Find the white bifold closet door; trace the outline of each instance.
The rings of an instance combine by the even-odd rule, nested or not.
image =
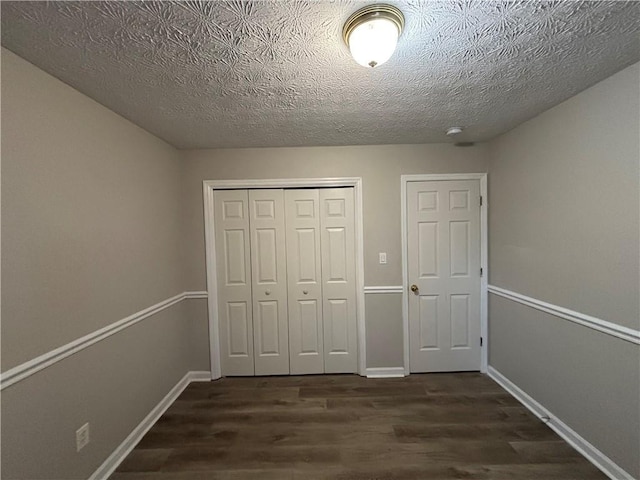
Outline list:
[[[249,190],[249,204],[251,247],[251,259],[253,302],[253,328],[255,375],[263,375],[289,374],[289,362],[287,304],[287,292],[285,244],[284,193],[281,189]]]
[[[222,372],[226,375],[254,375],[253,302],[252,298],[248,192],[244,190],[215,190],[214,195],[216,225],[215,230],[215,238],[217,261],[218,307],[220,342],[220,352]]]
[[[288,374],[355,373],[357,368],[354,194],[352,188],[296,189],[218,190],[214,192],[220,350],[223,375],[265,375]]]
[[[291,374],[328,373],[352,373],[357,371],[357,353],[354,202],[353,189],[347,188],[315,189],[285,190],[287,237],[287,260],[289,308],[290,355]]]
[[[351,188],[320,189],[321,248],[323,291],[324,355],[325,373],[348,373],[357,371],[357,350],[355,254],[354,196]]]
[[[319,191],[315,189],[285,190],[287,261],[289,321],[290,363],[291,374],[324,373],[324,361],[323,300],[322,283]]]

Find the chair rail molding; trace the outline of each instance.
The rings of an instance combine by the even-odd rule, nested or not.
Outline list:
[[[640,331],[591,316],[582,313],[549,303],[515,292],[500,287],[489,285],[488,289],[489,293],[493,294],[552,315],[612,336],[635,344],[640,345]]]
[[[392,294],[403,293],[404,289],[403,285],[396,285],[392,286],[364,286],[364,294]]]
[[[84,349],[113,335],[186,299],[194,299],[207,298],[207,291],[189,291],[181,293],[142,310],[59,347],[10,369],[0,375],[0,391]]]

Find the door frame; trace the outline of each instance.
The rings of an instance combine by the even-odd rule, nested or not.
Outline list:
[[[488,222],[487,173],[462,173],[458,174],[425,174],[401,175],[401,213],[403,300],[402,304],[404,355],[404,375],[410,375],[409,314],[409,297],[408,292],[409,288],[408,271],[408,239],[407,231],[408,227],[407,208],[407,186],[410,182],[461,180],[478,180],[480,184],[480,194],[483,200],[480,209],[480,264],[482,271],[480,291],[480,330],[483,341],[481,348],[481,358],[480,371],[486,374],[488,363],[488,249]]]
[[[312,178],[266,179],[217,180],[203,180],[203,192],[205,231],[206,276],[207,280],[208,306],[209,347],[211,366],[211,376],[213,380],[221,378],[221,371],[219,321],[217,307],[218,301],[215,245],[214,190],[234,189],[287,188],[323,188],[350,187],[354,188],[354,206],[356,266],[356,309],[358,360],[358,375],[366,376],[366,343],[364,307],[364,248],[362,182],[362,177],[337,177],[335,178]]]

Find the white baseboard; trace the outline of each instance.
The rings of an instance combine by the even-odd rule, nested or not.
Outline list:
[[[546,424],[607,476],[613,480],[634,480],[634,477],[624,470],[598,449],[549,411],[541,404],[534,399],[494,368],[489,366],[488,371],[488,375],[532,412],[536,416],[546,422]]]
[[[405,377],[405,371],[404,367],[383,367],[377,368],[366,368],[366,378],[390,378]]]
[[[186,375],[189,375],[189,383],[194,382],[200,382],[211,381],[212,379],[212,375],[210,371],[191,371]]]
[[[89,480],[100,480],[108,478],[151,428],[191,382],[211,380],[211,373],[207,371],[191,371],[186,374],[151,411],[100,466],[89,478]]]

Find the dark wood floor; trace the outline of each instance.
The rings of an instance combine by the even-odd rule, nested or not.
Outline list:
[[[414,375],[401,379],[367,379],[357,376],[321,376],[226,378],[215,382],[191,384],[153,427],[112,476],[111,480],[166,479],[193,480],[198,479],[255,480],[325,479],[357,480],[441,479],[568,480],[606,479],[604,475],[487,376],[474,373]]]

